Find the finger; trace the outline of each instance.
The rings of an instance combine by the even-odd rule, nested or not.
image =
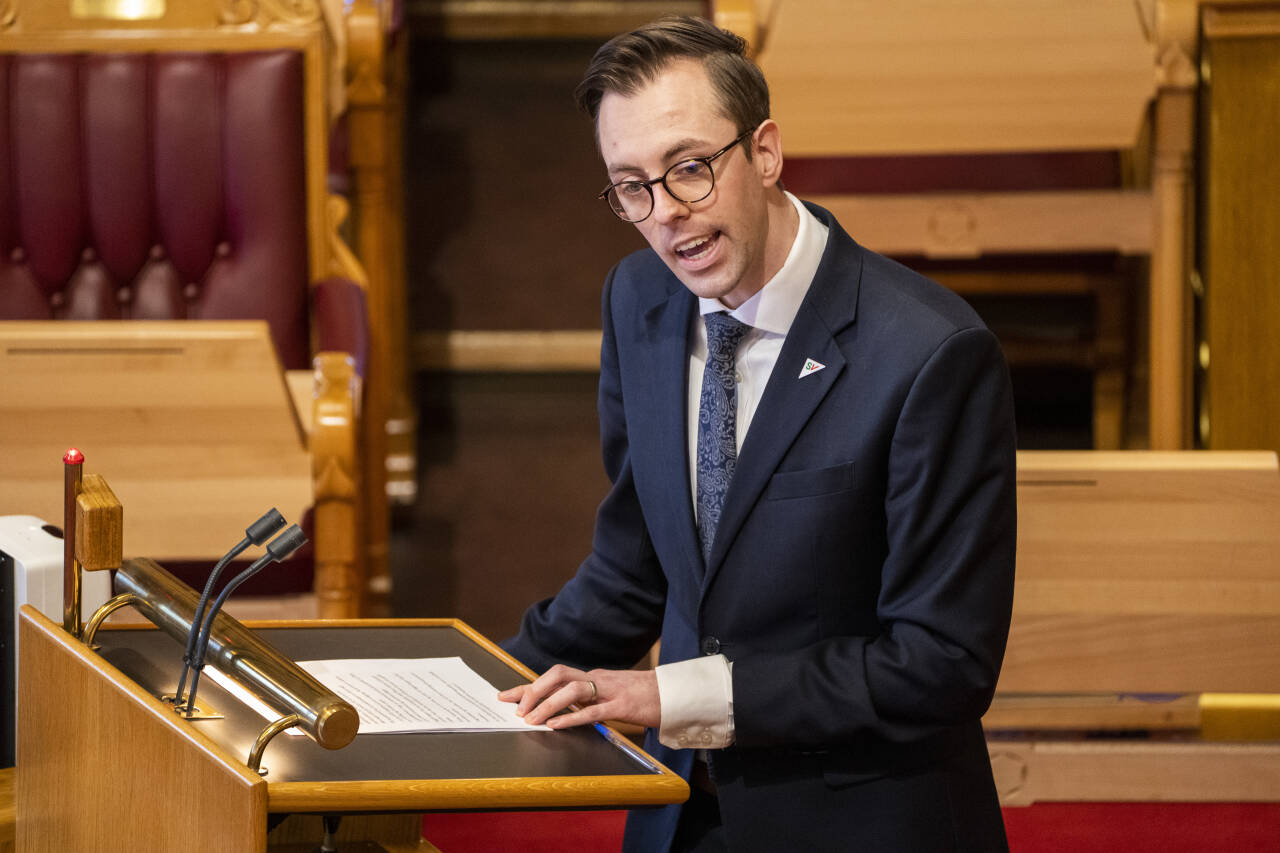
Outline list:
[[[506,702],[518,702],[523,695],[528,685],[518,685],[515,687],[498,692],[498,700]]]
[[[578,710],[554,716],[547,720],[546,725],[551,728],[557,730],[586,725],[605,720],[608,716],[602,705],[589,705]]]
[[[546,722],[559,712],[573,705],[582,703],[590,696],[591,690],[589,682],[582,680],[576,680],[565,684],[541,702],[526,715],[526,721],[536,725]]]
[[[561,683],[563,677],[559,674],[560,666],[554,666],[527,684],[521,685],[522,687],[516,710],[517,715],[524,716],[535,706],[540,702]]]
[[[527,685],[524,685],[524,690],[519,700],[516,712],[518,716],[524,716],[547,697],[566,683],[583,674],[578,671],[563,665],[556,665]]]
[[[568,707],[576,701],[577,691],[576,682],[571,682],[558,689],[543,699],[528,711],[525,716],[526,721],[534,725],[541,725],[554,715]]]

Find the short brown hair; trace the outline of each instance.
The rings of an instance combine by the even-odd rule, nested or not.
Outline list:
[[[756,127],[770,116],[768,87],[762,72],[747,55],[747,45],[744,39],[701,18],[688,16],[667,16],[613,38],[598,49],[574,94],[579,107],[595,121],[604,95],[610,92],[628,97],[650,82],[673,61],[686,58],[701,61],[719,98],[725,117],[732,120],[740,133]]]

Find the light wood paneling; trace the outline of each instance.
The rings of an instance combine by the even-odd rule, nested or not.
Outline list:
[[[1202,364],[1205,379],[1201,407],[1201,442],[1216,449],[1257,447],[1280,450],[1280,303],[1280,210],[1274,189],[1280,185],[1280,160],[1276,155],[1280,126],[1280,37],[1275,28],[1275,12],[1258,20],[1261,10],[1245,9],[1235,13],[1221,9],[1205,22],[1216,22],[1204,44],[1204,63],[1210,74],[1202,89],[1204,173],[1201,267],[1205,284]]]
[[[15,810],[14,805],[15,791],[14,787],[15,773],[14,768],[2,768],[0,772],[0,853],[10,853],[14,850],[15,830]]]
[[[439,811],[473,809],[480,804],[489,809],[505,809],[617,807],[620,802],[630,805],[659,805],[682,801],[688,797],[688,787],[679,777],[669,774],[659,778],[652,776],[588,776],[541,778],[430,780],[383,782],[273,783],[269,790],[269,809],[274,812],[340,810],[344,804],[360,803],[362,810],[387,811],[412,809]]]
[[[206,849],[248,851],[265,849],[267,784],[160,703],[30,607],[21,608],[21,670],[17,754],[17,850],[181,850],[197,844]]]
[[[6,400],[8,416],[0,421],[0,514],[32,514],[57,523],[62,519],[61,456],[69,446],[83,450],[90,471],[104,476],[125,507],[123,542],[124,553],[159,558],[218,558],[230,544],[228,533],[243,529],[255,513],[273,504],[294,521],[312,501],[311,463],[305,437],[263,322],[162,322],[96,323],[0,321],[0,398]],[[246,499],[258,503],[246,511]]]
[[[422,333],[415,338],[414,363],[421,369],[440,371],[479,372],[598,372],[602,332],[586,330],[542,331],[459,331],[447,333]]]
[[[1203,15],[1204,36],[1209,39],[1269,37],[1280,36],[1280,9],[1273,0],[1252,0],[1253,9],[1236,3],[1220,4],[1228,8],[1205,8]]]
[[[861,241],[884,253],[919,251],[938,257],[970,257],[994,251],[1151,253],[1150,296],[1149,430],[1151,447],[1177,449],[1190,446],[1190,307],[1185,278],[1190,201],[1191,105],[1196,76],[1197,5],[1193,0],[1150,0],[1128,5],[1105,0],[963,3],[928,0],[891,4],[838,0],[712,0],[714,20],[748,38],[770,83],[773,106],[790,154],[840,157],[1045,151],[1122,150],[1153,167],[1150,193],[1076,193],[898,199],[890,197],[825,200]],[[1115,448],[1125,445],[1123,376],[1114,372],[1100,378],[1095,391],[1095,447]],[[1154,134],[1145,134],[1149,104],[1157,100]]]
[[[1201,710],[1196,695],[1184,695],[1171,700],[1146,700],[1138,696],[1083,694],[1003,694],[996,697],[983,719],[983,725],[988,731],[1033,730],[1070,730],[1074,731],[1121,730],[1196,730],[1201,725]]]
[[[758,60],[770,83],[776,116],[791,154],[849,154],[1051,150],[1132,147],[1145,106],[1155,92],[1155,48],[1134,5],[1110,0],[960,3],[945,0],[913,0],[889,4],[863,0],[775,0],[759,19]]]
[[[703,0],[408,0],[409,13],[416,30],[459,40],[596,38],[602,40],[631,29],[664,14],[700,15],[704,10]]]
[[[1119,252],[1123,254],[1147,253],[1151,248],[1151,196],[1145,191],[1033,192],[969,194],[830,196],[815,195],[808,199],[830,210],[847,230],[861,243],[877,252],[893,255],[924,255],[934,257],[974,257],[982,254],[1005,253]]]
[[[1149,287],[1150,323],[1149,360],[1150,448],[1160,450],[1173,450],[1191,447],[1191,297],[1187,277],[1191,220],[1191,194],[1193,90],[1189,87],[1162,90],[1155,109],[1156,127],[1152,194],[1154,206],[1153,241]]]
[[[1019,540],[1013,623],[999,689],[1003,692],[1280,692],[1280,526],[1280,476],[1272,453],[1043,453],[1019,454]]]
[[[1199,801],[1252,802],[1280,800],[1280,744],[1230,744],[1082,741],[988,741],[997,788],[1003,805],[1026,805],[1039,801],[1097,802],[1116,801],[1193,802]]]

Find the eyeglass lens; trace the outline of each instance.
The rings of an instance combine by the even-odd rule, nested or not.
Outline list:
[[[686,203],[694,203],[707,197],[714,187],[714,175],[709,164],[700,160],[688,160],[673,165],[664,175],[661,182],[676,200]],[[653,189],[646,181],[627,181],[611,187],[607,193],[609,203],[616,214],[625,220],[633,222],[645,219],[651,212],[654,204]]]

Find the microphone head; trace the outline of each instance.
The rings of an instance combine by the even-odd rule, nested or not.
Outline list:
[[[246,536],[255,546],[260,546],[269,539],[272,535],[286,524],[286,520],[276,508],[272,508],[246,529]]]
[[[268,544],[265,549],[274,561],[283,561],[308,541],[299,526],[294,524],[287,529]]]

